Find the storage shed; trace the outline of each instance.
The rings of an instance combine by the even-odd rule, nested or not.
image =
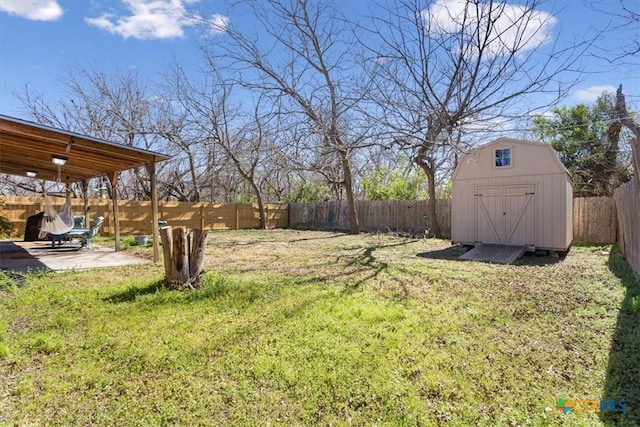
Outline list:
[[[501,138],[470,151],[460,161],[452,178],[452,240],[454,244],[475,245],[485,243],[526,246],[529,251],[540,249],[564,252],[568,250],[573,238],[573,201],[572,180],[550,144],[506,138]]]

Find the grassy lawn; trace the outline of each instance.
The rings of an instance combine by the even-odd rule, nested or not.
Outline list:
[[[206,265],[208,271],[204,288],[189,293],[162,289],[162,267],[153,265],[30,276],[18,286],[7,277],[0,277],[0,424],[13,425],[409,425],[640,425],[640,285],[614,247],[574,247],[564,262],[552,257],[527,256],[511,267],[455,260],[462,251],[441,240],[413,240],[384,235],[349,236],[338,233],[284,230],[248,231],[210,233]],[[625,412],[573,411],[566,415],[555,409],[558,400],[625,400]]]

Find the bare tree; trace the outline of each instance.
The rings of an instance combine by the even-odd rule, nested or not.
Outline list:
[[[427,176],[430,214],[433,234],[440,236],[442,229],[436,216],[436,178],[446,156],[453,150],[462,150],[457,142],[468,127],[480,123],[489,124],[500,118],[526,116],[528,111],[544,106],[531,104],[523,98],[531,94],[546,94],[545,104],[551,104],[564,95],[571,85],[571,80],[564,85],[560,83],[562,75],[576,65],[582,50],[575,46],[561,47],[550,40],[555,17],[540,9],[541,0],[528,0],[512,5],[506,1],[454,0],[423,1],[417,0],[396,0],[387,4],[387,18],[375,18],[372,31],[363,41],[368,46],[377,65],[373,70],[377,82],[376,91],[372,93],[386,123],[395,135],[394,142],[411,157]],[[518,102],[517,114],[508,109]]]
[[[357,128],[356,107],[362,99],[361,84],[364,75],[358,71],[362,65],[357,54],[358,48],[346,19],[327,1],[303,0],[266,0],[238,3],[242,13],[252,13],[259,27],[260,35],[252,35],[232,27],[226,28],[226,44],[217,39],[208,48],[208,56],[214,60],[230,60],[235,68],[237,79],[245,88],[270,95],[280,114],[287,116],[303,139],[298,140],[301,154],[317,171],[327,172],[327,177],[345,190],[351,234],[360,233],[355,204],[351,161],[354,151],[366,143],[366,128]],[[335,170],[326,167],[338,164],[338,176]]]
[[[619,49],[615,50],[600,48],[594,56],[599,59],[603,59],[614,66],[618,70],[622,69],[636,77],[640,52],[640,5],[637,1],[629,0],[606,1],[602,0],[586,0],[592,8],[611,18],[601,33],[611,38],[617,37]],[[631,130],[635,137],[630,141],[635,178],[640,188],[640,128],[638,124],[627,111],[625,98],[621,84],[616,93],[616,113],[619,119],[612,124],[609,130],[609,140],[611,145],[617,148],[618,139],[623,125]]]
[[[181,66],[174,65],[168,86],[172,89],[175,99],[181,106],[193,130],[204,143],[214,145],[223,150],[226,159],[230,160],[241,177],[251,188],[259,207],[261,228],[267,228],[267,223],[259,177],[257,176],[258,166],[263,158],[268,155],[269,144],[273,137],[267,121],[271,113],[263,110],[263,104],[259,97],[254,106],[252,114],[248,115],[237,106],[232,99],[233,85],[227,82],[220,73],[215,63],[208,62],[207,73],[203,81],[195,82],[187,77]]]
[[[609,19],[603,19],[604,27],[600,29],[600,38],[605,38],[617,40],[617,49],[611,49],[610,44],[605,48],[596,46],[593,54],[596,58],[606,60],[609,64],[622,65],[630,68],[629,71],[634,72],[633,68],[637,67],[640,56],[640,4],[635,0],[585,0],[593,10],[600,12]]]
[[[110,141],[145,149],[168,152],[167,141],[161,135],[167,131],[158,132],[158,123],[167,122],[166,118],[161,120],[162,111],[156,102],[159,98],[154,97],[152,91],[135,72],[127,71],[108,74],[93,67],[82,68],[80,67],[61,78],[60,82],[68,96],[68,101],[63,101],[54,106],[48,103],[42,94],[28,87],[24,88],[24,93],[16,94],[33,120],[39,123],[73,131]],[[148,199],[150,195],[150,185],[146,170],[138,167],[136,170],[123,172],[122,179],[118,179],[118,191],[124,199]],[[169,167],[170,161],[159,165],[158,175],[162,176],[164,169]]]
[[[207,183],[203,177],[207,170],[207,146],[199,130],[190,125],[188,113],[165,97],[157,97],[156,101],[157,109],[156,120],[150,129],[150,133],[164,138],[169,144],[169,150],[173,156],[173,160],[165,172],[164,186],[167,198],[174,198],[180,201],[191,202],[199,202],[203,200],[202,192]]]
[[[2,174],[0,177],[0,195],[11,195],[20,196],[31,195],[34,193],[43,193],[46,188],[42,180],[36,180],[29,178],[29,179],[13,175],[6,175]]]

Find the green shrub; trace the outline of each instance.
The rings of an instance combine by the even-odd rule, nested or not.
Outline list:
[[[14,227],[12,223],[3,215],[0,215],[0,236],[8,236],[12,234]]]

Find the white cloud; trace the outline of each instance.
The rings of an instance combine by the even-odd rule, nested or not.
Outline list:
[[[531,10],[519,5],[501,4],[479,1],[477,6],[472,2],[465,0],[438,0],[431,6],[422,12],[422,16],[430,25],[431,32],[446,34],[460,31],[464,28],[465,34],[471,39],[477,38],[477,31],[487,29],[488,19],[494,20],[488,37],[489,43],[487,52],[494,56],[503,55],[515,50],[521,53],[538,47],[552,39],[552,30],[558,20],[550,14],[543,11]]]
[[[586,102],[591,102],[595,101],[604,92],[616,93],[617,88],[611,85],[595,85],[589,87],[585,89],[580,89],[575,92],[575,96],[578,100]]]
[[[123,16],[112,13],[104,13],[96,18],[85,18],[86,22],[111,33],[119,35],[126,39],[130,37],[143,40],[154,39],[170,39],[184,36],[184,29],[197,23],[200,19],[188,12],[186,6],[199,0],[122,0],[131,14]],[[211,27],[213,32],[220,32],[225,30],[228,23],[228,18],[220,15],[213,15]]]
[[[226,32],[228,28],[229,18],[225,16],[217,14],[215,14],[208,20],[209,24],[210,32],[214,34]]]
[[[60,18],[64,14],[62,7],[59,5],[57,0],[2,0],[0,3],[0,11],[6,12],[10,14],[19,16],[27,19],[39,21],[54,21]]]

